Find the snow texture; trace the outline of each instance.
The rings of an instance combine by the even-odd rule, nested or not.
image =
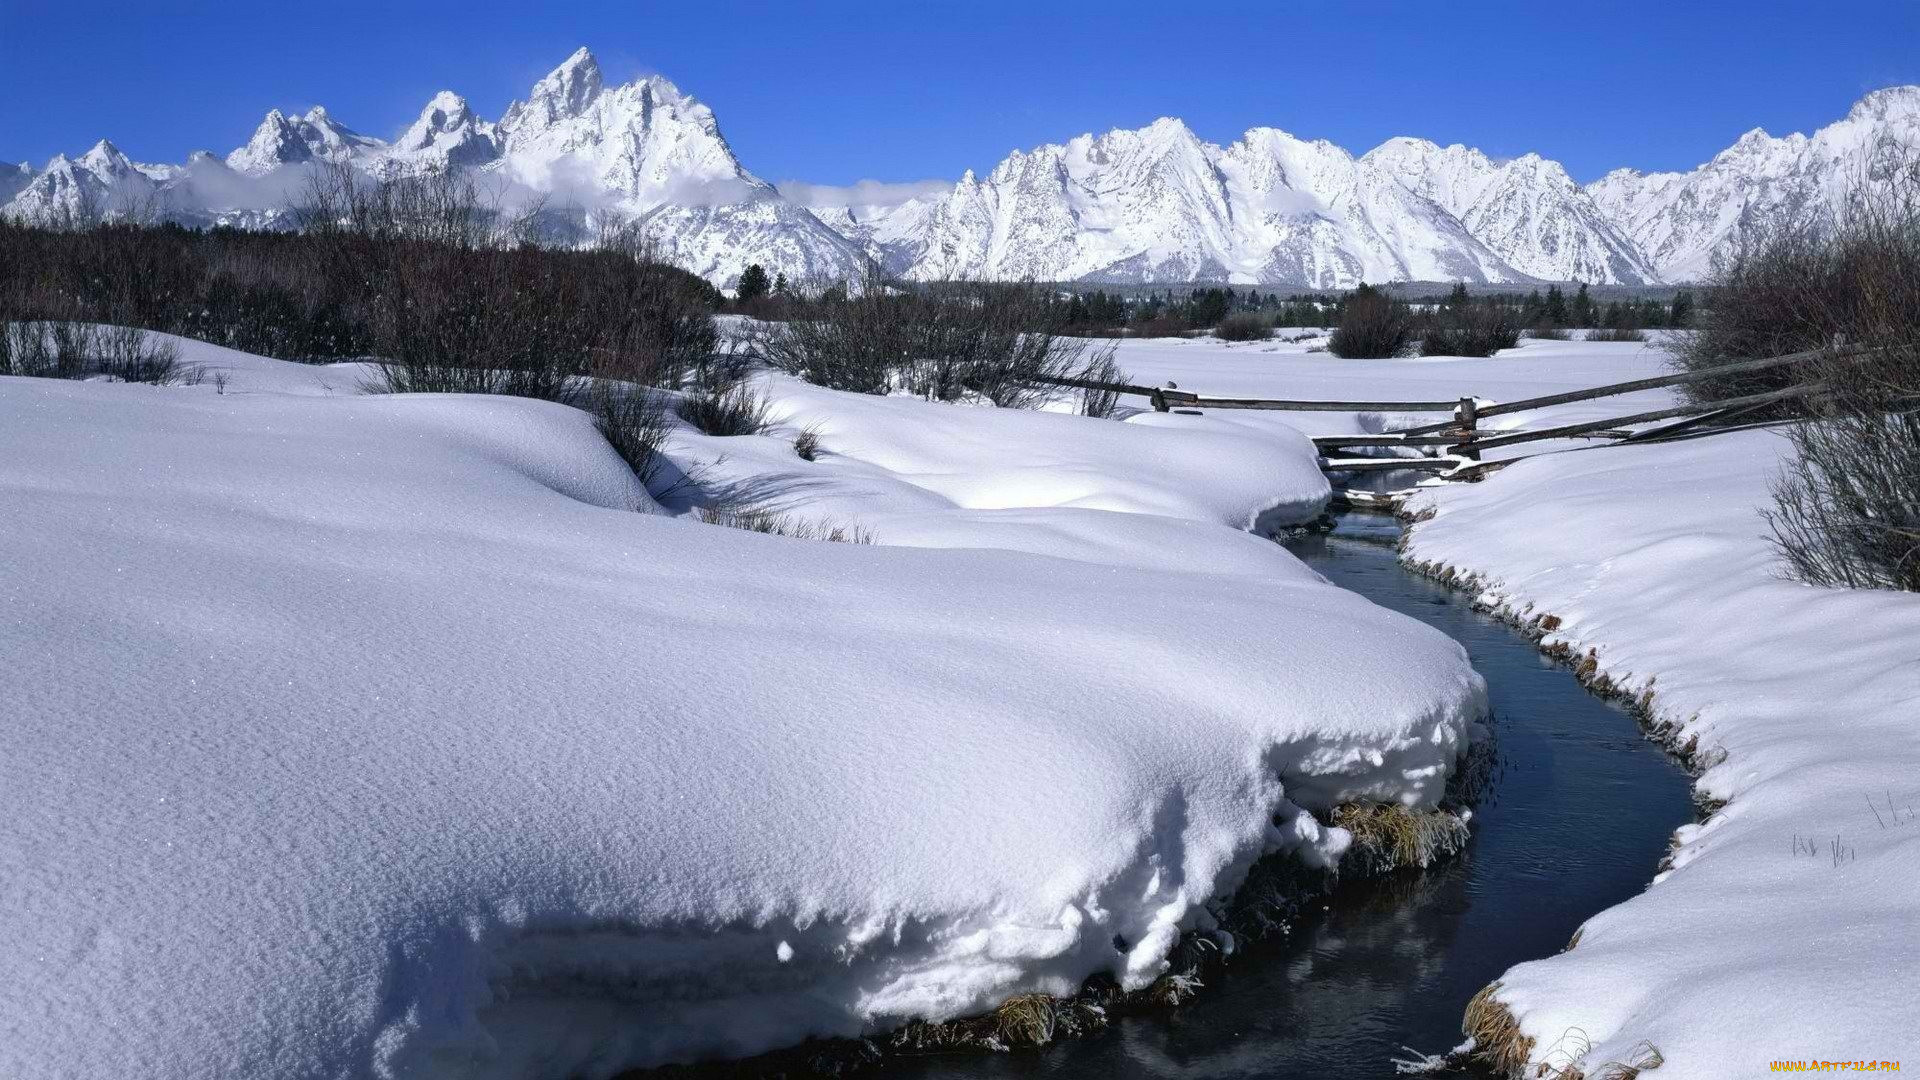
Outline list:
[[[822,506],[873,521],[876,545],[806,542],[666,517],[577,410],[527,399],[356,395],[357,367],[305,368],[185,342],[182,360],[227,372],[224,388],[0,379],[0,596],[0,706],[11,736],[0,760],[0,920],[9,928],[0,998],[0,1074],[19,1077],[606,1076],[625,1066],[768,1050],[814,1034],[855,1035],[907,1019],[974,1013],[1017,991],[1067,992],[1102,970],[1138,987],[1161,972],[1168,949],[1267,852],[1326,863],[1347,839],[1307,814],[1356,797],[1432,806],[1483,703],[1484,689],[1455,642],[1321,581],[1280,548],[1231,529],[1280,506],[1304,513],[1324,497],[1299,438],[1156,418],[1124,423],[863,398],[774,383],[781,424],[820,424]],[[674,453],[689,468],[725,453],[736,478],[807,494],[787,433],[720,440],[681,432]]]
[[[1920,1011],[1912,991],[1920,976],[1920,735],[1920,596],[1817,588],[1787,580],[1760,513],[1769,503],[1768,482],[1791,447],[1779,434],[1752,431],[1674,444],[1566,453],[1515,464],[1479,484],[1451,486],[1419,497],[1409,509],[1437,515],[1413,528],[1406,557],[1480,577],[1486,603],[1519,615],[1558,617],[1545,642],[1594,659],[1598,672],[1631,697],[1650,696],[1651,713],[1675,746],[1692,746],[1699,794],[1726,806],[1678,831],[1671,863],[1644,894],[1593,916],[1570,952],[1516,966],[1501,977],[1498,995],[1535,1043],[1534,1060],[1596,1076],[1606,1062],[1632,1062],[1648,1043],[1664,1058],[1661,1080],[1760,1075],[1776,1060],[1875,1061],[1920,1059]]]

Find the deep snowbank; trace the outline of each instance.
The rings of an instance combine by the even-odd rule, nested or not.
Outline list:
[[[1265,852],[1335,858],[1345,838],[1302,813],[1354,798],[1433,804],[1484,696],[1457,644],[1317,579],[1278,548],[1238,536],[1229,572],[1187,572],[1107,555],[1244,524],[1260,500],[1229,492],[1184,505],[1137,489],[986,505],[996,482],[945,478],[938,443],[864,442],[860,422],[830,428],[822,443],[919,473],[909,486],[979,510],[1008,536],[1043,535],[1037,505],[1150,508],[1152,515],[1070,507],[1045,527],[1084,557],[802,542],[636,512],[653,504],[580,412],[522,399],[348,397],[352,369],[303,369],[192,348],[187,361],[232,363],[228,391],[0,379],[0,712],[9,722],[0,768],[0,919],[8,928],[8,977],[0,982],[0,1072],[10,1076],[598,1075],[632,1064],[764,1050],[813,1034],[856,1034],[912,1016],[954,1017],[1024,990],[1069,991],[1100,970],[1139,986],[1160,971],[1168,947]],[[1213,455],[1146,430],[1167,487]]]
[[[1566,454],[1516,464],[1477,485],[1452,486],[1417,497],[1409,510],[1437,515],[1412,530],[1406,558],[1480,577],[1487,601],[1521,617],[1558,618],[1545,641],[1592,659],[1592,673],[1648,705],[1676,747],[1691,747],[1702,796],[1727,803],[1702,825],[1681,828],[1671,865],[1642,896],[1592,917],[1572,951],[1511,969],[1496,992],[1532,1041],[1530,1060],[1595,1075],[1604,1062],[1632,1063],[1648,1043],[1664,1057],[1661,1078],[1759,1076],[1776,1060],[1920,1060],[1920,932],[1920,596],[1814,588],[1784,580],[1759,511],[1768,504],[1767,480],[1789,445],[1776,434],[1743,433],[1675,444]]]

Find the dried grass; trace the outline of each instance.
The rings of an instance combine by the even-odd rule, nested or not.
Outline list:
[[[1404,868],[1425,868],[1438,859],[1463,848],[1471,832],[1458,815],[1443,809],[1415,810],[1396,804],[1374,803],[1350,803],[1334,809],[1331,823],[1353,834],[1353,844],[1342,861],[1343,868],[1351,865],[1363,873],[1376,874]]]
[[[1495,996],[1502,983],[1496,981],[1485,987],[1470,1000],[1464,1013],[1462,1030],[1474,1043],[1472,1058],[1503,1076],[1517,1076],[1530,1062],[1534,1048],[1534,1040],[1522,1032],[1518,1021],[1509,1008]]]
[[[809,521],[772,511],[751,509],[736,511],[703,508],[697,513],[704,523],[803,540],[857,544],[873,544],[875,538],[872,531],[859,526],[826,521]]]

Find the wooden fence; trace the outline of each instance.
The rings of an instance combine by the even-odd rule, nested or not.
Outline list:
[[[1449,478],[1474,478],[1483,470],[1482,451],[1544,440],[1598,439],[1616,443],[1642,443],[1675,437],[1709,423],[1735,420],[1784,401],[1817,397],[1828,389],[1820,382],[1797,383],[1779,390],[1718,400],[1684,403],[1666,408],[1547,428],[1486,433],[1479,425],[1489,418],[1654,389],[1691,385],[1729,375],[1755,373],[1823,358],[1856,356],[1866,351],[1857,347],[1794,353],[1731,363],[1708,370],[1677,373],[1498,403],[1467,397],[1444,401],[1308,400],[1210,397],[1168,386],[1156,387],[1068,378],[1036,377],[1034,383],[1146,397],[1156,411],[1197,412],[1212,408],[1320,412],[1446,413],[1447,420],[1388,432],[1313,436],[1323,470],[1332,474],[1409,471],[1433,472]],[[1340,452],[1362,447],[1407,447],[1436,449],[1438,456],[1400,457],[1340,456]],[[1372,503],[1385,496],[1364,492],[1341,492],[1356,504]],[[1628,426],[1664,420],[1674,422],[1635,431]]]

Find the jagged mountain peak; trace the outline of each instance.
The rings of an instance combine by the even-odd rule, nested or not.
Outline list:
[[[417,118],[393,144],[392,156],[412,167],[479,166],[499,158],[493,127],[474,115],[465,98],[451,91],[443,90],[430,99]]]
[[[334,120],[323,107],[315,105],[301,116],[289,116],[278,108],[270,109],[247,143],[228,155],[227,164],[238,172],[261,176],[284,165],[303,163],[316,160],[344,162],[376,154],[386,148],[382,141],[359,133]]]
[[[79,166],[97,174],[108,176],[122,175],[134,171],[135,167],[132,161],[109,140],[101,139],[76,162]]]
[[[1624,167],[1582,187],[1555,160],[1533,153],[1498,160],[1471,146],[1397,135],[1358,157],[1333,142],[1256,126],[1225,148],[1203,139],[1177,116],[1015,151],[984,174],[969,170],[942,194],[813,213],[746,170],[729,146],[711,109],[658,74],[611,86],[591,50],[580,48],[540,79],[493,125],[451,89],[436,94],[392,145],[348,129],[318,105],[299,112],[270,109],[246,143],[221,161],[199,151],[184,166],[139,164],[104,139],[76,159],[57,154],[44,170],[0,165],[0,214],[30,214],[76,206],[153,205],[155,193],[187,221],[273,226],[287,183],[267,174],[320,161],[343,162],[373,173],[435,167],[490,169],[508,181],[503,190],[556,197],[579,237],[610,215],[638,222],[655,235],[663,252],[726,285],[751,261],[797,277],[858,273],[864,256],[916,276],[972,275],[1155,282],[1211,280],[1322,287],[1399,278],[1523,281],[1530,277],[1629,282],[1698,277],[1715,248],[1744,221],[1798,213],[1832,203],[1889,140],[1920,146],[1920,86],[1893,86],[1863,94],[1844,117],[1813,133],[1775,137],[1757,127],[1691,173],[1644,173]]]
[[[1895,119],[1920,119],[1920,85],[1901,85],[1878,89],[1867,93],[1854,104],[1847,116],[1848,121],[1882,122]]]
[[[549,126],[584,114],[601,94],[604,87],[602,72],[596,59],[587,48],[581,47],[558,66],[535,83],[525,100],[511,105],[499,126],[509,132],[524,128]]]

